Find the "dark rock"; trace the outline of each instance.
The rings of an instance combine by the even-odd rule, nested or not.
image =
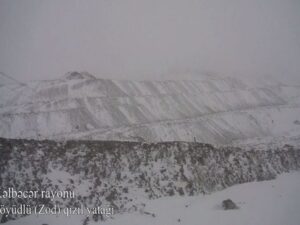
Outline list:
[[[8,222],[7,214],[4,214],[1,219],[0,223],[4,223]]]
[[[238,209],[238,206],[230,199],[226,199],[228,200],[223,200],[222,205],[223,209],[225,210]]]

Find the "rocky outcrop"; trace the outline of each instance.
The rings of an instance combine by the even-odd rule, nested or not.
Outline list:
[[[227,199],[222,201],[222,206],[224,210],[229,210],[238,209],[238,207],[231,199]]]
[[[264,151],[251,150],[247,151],[237,148],[216,148],[209,144],[178,142],[150,143],[103,141],[70,141],[64,142],[6,139],[0,139],[0,185],[2,190],[10,187],[19,190],[74,190],[76,197],[72,199],[57,199],[53,202],[42,199],[34,199],[28,200],[27,204],[55,204],[61,207],[76,207],[83,205],[88,207],[109,205],[114,207],[115,212],[126,212],[143,208],[144,200],[176,195],[195,195],[203,193],[210,193],[240,183],[273,179],[278,174],[300,169],[300,150],[288,145],[281,149],[271,149]],[[2,199],[1,204],[9,205],[20,204],[16,199]],[[14,219],[11,215],[8,219]]]

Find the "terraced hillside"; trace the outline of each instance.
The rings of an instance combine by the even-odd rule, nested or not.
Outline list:
[[[300,86],[274,85],[257,88],[249,87],[240,81],[232,78],[206,77],[200,80],[190,81],[127,81],[98,79],[87,73],[72,72],[57,80],[29,82],[25,85],[17,82],[0,86],[0,136],[7,138],[60,139],[82,139],[146,141],[152,142],[159,141],[195,141],[216,144],[231,144],[235,142],[246,141],[258,138],[277,138],[281,137],[299,139],[300,135]]]

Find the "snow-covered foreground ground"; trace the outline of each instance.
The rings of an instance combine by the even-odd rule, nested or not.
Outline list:
[[[154,216],[138,212],[119,215],[115,215],[113,219],[99,223],[107,225],[172,225],[176,224],[199,225],[203,224],[216,225],[248,225],[300,225],[300,172],[294,172],[292,173],[280,175],[276,180],[248,183],[234,186],[222,191],[209,195],[189,197],[167,197],[149,201],[143,211],[156,214]],[[66,224],[79,225],[83,224],[83,217],[76,216],[68,217],[43,216],[37,217],[33,215],[14,221],[10,221],[6,225],[30,225],[35,224],[62,225]],[[229,197],[241,208],[237,210],[230,210],[224,211],[221,206],[221,202]],[[98,223],[90,222],[89,224],[93,225]]]

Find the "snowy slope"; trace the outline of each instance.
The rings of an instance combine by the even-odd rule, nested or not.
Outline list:
[[[217,144],[230,144],[234,142],[254,139],[258,137],[300,137],[300,125],[295,121],[300,121],[300,87],[280,84],[256,88],[249,87],[237,79],[204,76],[201,80],[188,81],[127,81],[98,79],[87,73],[72,72],[57,80],[31,82],[26,85],[13,86],[5,85],[0,87],[0,136],[8,138],[63,139],[78,139],[156,141],[195,141]]]
[[[34,206],[45,204],[50,207],[52,203],[63,209],[69,207],[73,208],[79,205],[86,207],[100,207],[111,206],[117,214],[144,210],[145,204],[151,199],[157,199],[168,196],[195,196],[204,193],[208,194],[241,183],[274,179],[279,174],[300,169],[300,150],[291,146],[278,149],[269,149],[265,151],[253,150],[246,151],[238,148],[216,148],[208,144],[180,142],[170,142],[151,144],[135,142],[95,141],[69,141],[65,142],[26,140],[4,139],[0,138],[0,185],[2,190],[10,187],[19,190],[72,190],[76,193],[74,198],[55,198],[51,201],[40,197],[22,200],[22,203]],[[8,207],[21,204],[16,198],[8,199],[1,199],[1,203]],[[90,220],[96,221],[102,219],[101,214],[89,215]],[[7,220],[21,218],[19,214],[9,214]]]
[[[260,182],[256,182],[238,185],[210,195],[184,198],[166,198],[149,201],[144,210],[156,214],[155,218],[137,213],[118,216],[113,220],[108,221],[106,225],[124,225],[128,224],[133,225],[162,225],[160,224],[169,225],[180,224],[197,225],[201,224],[218,225],[252,225],[256,224],[271,225],[299,225],[300,217],[299,211],[300,207],[300,197],[299,193],[300,187],[300,172],[295,173],[280,175],[276,180]],[[237,210],[227,211],[222,210],[221,206],[221,202],[228,198],[232,199],[241,208]]]
[[[197,225],[201,224],[218,225],[252,225],[256,224],[271,225],[299,225],[300,217],[299,211],[300,207],[300,197],[299,193],[300,187],[300,172],[280,175],[276,180],[249,183],[237,185],[222,191],[208,195],[202,195],[191,197],[166,197],[155,200],[149,200],[146,204],[144,211],[119,215],[114,215],[113,218],[105,222],[106,225],[169,225],[180,224]],[[70,224],[77,225],[82,225],[83,216],[72,216],[68,217],[62,216],[58,217],[52,216],[43,216],[37,217],[33,215],[6,223],[8,225],[28,225],[37,224],[60,225]],[[241,208],[237,210],[225,211],[221,209],[221,202],[228,198],[232,199]],[[103,222],[98,223],[91,221],[88,225],[101,224]],[[143,213],[143,212],[149,212],[156,217]]]

